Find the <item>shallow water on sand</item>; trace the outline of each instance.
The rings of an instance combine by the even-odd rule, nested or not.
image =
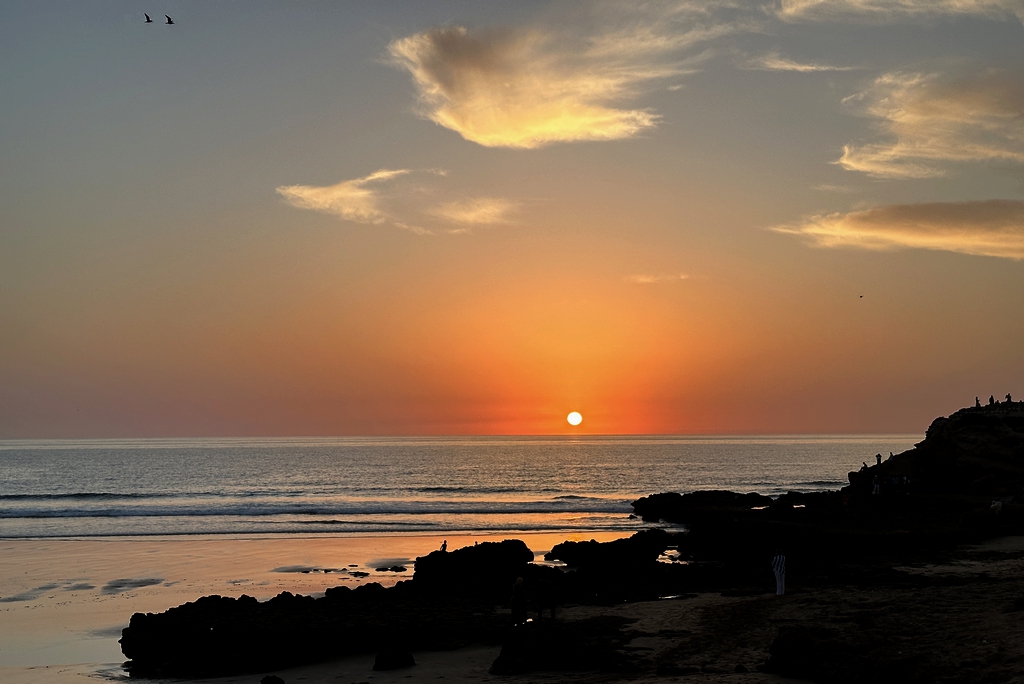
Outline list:
[[[133,612],[159,612],[207,594],[238,597],[246,593],[263,601],[283,591],[317,596],[331,586],[350,586],[373,581],[388,586],[412,575],[414,559],[438,548],[444,540],[453,549],[479,542],[500,540],[508,535],[324,536],[230,537],[222,536],[62,539],[19,539],[0,542],[0,661],[0,667],[53,666],[72,663],[91,663],[116,674],[123,658],[117,640]],[[595,538],[603,542],[628,533],[600,532],[588,534],[558,533],[517,534],[540,557],[559,541]],[[53,672],[37,671],[38,676],[55,677]],[[384,569],[406,566],[405,573]]]

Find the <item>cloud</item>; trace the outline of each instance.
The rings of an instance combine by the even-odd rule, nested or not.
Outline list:
[[[1024,21],[1024,7],[1019,0],[782,0],[777,7],[777,16],[787,20],[820,21],[851,20],[872,21],[889,21],[900,18],[911,18],[929,15],[972,15],[1000,19],[1016,16]]]
[[[473,30],[460,26],[436,28],[393,41],[388,48],[393,63],[409,72],[419,92],[419,114],[471,141],[487,147],[536,148],[558,142],[613,140],[632,137],[655,126],[660,117],[650,110],[626,105],[654,82],[690,73],[704,55],[691,54],[685,60],[680,53],[738,29],[739,23],[704,24],[708,10],[684,3],[672,5],[648,5],[630,22],[618,17],[599,17],[601,28],[586,34],[575,28],[563,31],[525,27]]]
[[[936,250],[1020,260],[1024,259],[1024,202],[1013,200],[989,200],[964,202],[892,205],[845,213],[826,214],[808,217],[796,225],[772,227],[776,232],[805,236],[814,246],[831,248],[846,247],[876,250],[890,250],[910,248]]]
[[[972,73],[959,74],[896,72],[882,75],[865,91],[847,98],[846,102],[862,107],[865,114],[875,118],[888,141],[846,146],[839,162],[844,168],[883,178],[922,178],[948,175],[948,163],[994,161],[1024,164],[1024,70],[975,69]]]
[[[746,63],[745,68],[753,70],[784,71],[800,72],[804,73],[821,72],[848,71],[857,69],[857,67],[845,66],[836,66],[814,63],[801,63],[782,57],[777,53],[770,53],[753,58]]]
[[[516,201],[498,197],[472,197],[436,204],[439,189],[436,178],[448,176],[448,172],[442,169],[428,169],[416,171],[408,169],[382,169],[361,178],[346,180],[330,186],[313,186],[303,185],[281,186],[275,189],[291,206],[335,215],[346,221],[368,224],[389,224],[416,234],[430,235],[439,230],[450,233],[467,232],[470,227],[511,223],[513,214],[521,205]],[[435,178],[434,184],[412,179],[425,176]],[[426,227],[422,223],[435,224],[433,229]],[[455,229],[444,226],[457,225]]]
[[[314,210],[337,215],[346,220],[362,223],[380,224],[386,222],[390,216],[380,207],[380,198],[372,185],[411,173],[408,169],[391,170],[383,169],[362,178],[343,181],[331,186],[322,187],[301,185],[281,186],[276,189],[289,203],[298,208]]]
[[[637,274],[624,277],[624,281],[637,284],[645,284],[672,283],[687,279],[689,276],[685,274]]]
[[[812,187],[812,189],[819,191],[826,192],[849,193],[854,193],[859,192],[858,188],[847,186],[831,184],[819,184]]]
[[[511,214],[515,212],[520,205],[516,202],[502,198],[481,197],[472,199],[453,201],[428,210],[429,213],[453,223],[468,225],[485,225],[506,224],[511,222]]]

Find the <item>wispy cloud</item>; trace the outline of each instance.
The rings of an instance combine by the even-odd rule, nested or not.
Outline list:
[[[920,178],[947,175],[950,162],[1000,161],[1024,164],[1024,72],[978,68],[970,72],[944,73],[892,72],[878,77],[868,89],[846,99],[847,103],[861,107],[864,113],[877,119],[879,129],[888,137],[887,141],[860,145],[846,145],[839,163],[845,168],[878,177],[901,178]]]
[[[804,73],[847,71],[855,70],[859,67],[847,66],[836,66],[811,62],[801,63],[781,56],[777,53],[768,53],[751,59],[744,64],[744,68],[754,70],[803,72]]]
[[[470,227],[510,223],[513,215],[520,206],[518,202],[498,197],[472,197],[436,204],[438,189],[421,182],[401,186],[397,181],[417,175],[437,178],[447,176],[447,171],[440,169],[428,169],[416,171],[408,169],[383,169],[364,177],[345,181],[329,186],[294,185],[277,187],[276,191],[292,206],[332,214],[348,221],[367,224],[388,224],[421,235],[429,235],[439,231],[452,233],[467,232]],[[423,223],[432,224],[428,229]]]
[[[826,192],[849,193],[854,193],[859,192],[858,188],[847,186],[831,184],[819,184],[812,187],[812,189],[819,191]]]
[[[430,214],[454,223],[468,225],[485,225],[506,224],[511,222],[513,213],[520,207],[519,203],[503,198],[482,197],[446,203],[428,210]]]
[[[647,285],[647,284],[670,283],[679,282],[688,278],[689,276],[685,274],[636,274],[623,277],[625,282]]]
[[[777,232],[806,237],[814,246],[831,248],[846,247],[876,250],[889,250],[910,248],[946,251],[1019,260],[1024,259],[1024,202],[1012,200],[989,200],[967,202],[890,205],[858,211],[811,216],[794,225],[772,227]]]
[[[879,22],[930,15],[971,15],[1002,19],[1014,16],[1024,20],[1024,5],[1018,0],[781,0],[777,7],[777,15],[786,20],[820,21],[853,20]]]
[[[394,63],[411,73],[419,95],[419,110],[423,116],[475,143],[490,147],[535,148],[559,142],[625,139],[656,126],[660,116],[649,109],[628,106],[643,90],[655,82],[689,73],[703,57],[692,49],[738,29],[741,24],[709,22],[706,11],[688,3],[644,5],[630,20],[603,18],[592,32],[531,27],[473,30],[460,26],[436,28],[393,41],[388,48]]]
[[[387,221],[389,216],[381,207],[379,195],[374,185],[412,172],[408,169],[399,169],[395,170],[381,169],[362,178],[343,181],[334,185],[322,187],[302,185],[280,186],[275,190],[295,207],[334,214],[349,221],[378,224]]]

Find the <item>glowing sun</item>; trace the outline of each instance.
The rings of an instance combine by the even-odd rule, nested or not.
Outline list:
[[[568,414],[567,419],[568,423],[574,426],[578,425],[583,421],[582,415],[578,412],[574,411]]]

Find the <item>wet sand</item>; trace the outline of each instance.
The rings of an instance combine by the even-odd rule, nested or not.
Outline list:
[[[331,536],[250,538],[184,537],[12,540],[0,541],[0,667],[6,676],[25,681],[51,681],[55,673],[24,669],[86,663],[88,668],[116,668],[123,660],[117,640],[133,612],[159,612],[209,594],[238,597],[245,593],[263,601],[283,591],[320,596],[328,587],[374,582],[389,585],[412,576],[414,558],[438,548],[444,538],[451,548],[514,537],[523,539],[538,554],[575,535],[564,533],[428,536]],[[608,541],[629,533],[581,533],[574,537]],[[375,568],[406,565],[406,573],[378,572]]]
[[[856,629],[886,639],[896,651],[918,659],[939,674],[933,681],[966,682],[1024,682],[1024,537],[1003,537],[978,546],[964,547],[937,563],[897,568],[896,583],[866,582],[862,585],[803,588],[798,577],[789,577],[790,592],[782,598],[767,592],[756,596],[731,597],[708,593],[672,599],[607,606],[565,606],[558,619],[573,622],[601,615],[617,615],[632,621],[622,628],[628,638],[623,652],[632,664],[631,672],[594,673],[543,672],[495,677],[487,673],[500,648],[479,646],[444,652],[416,652],[416,667],[388,672],[373,672],[371,654],[275,672],[287,682],[399,684],[445,680],[506,683],[651,681],[778,682],[799,681],[757,671],[780,627],[806,623]],[[355,556],[356,550],[372,551],[379,542],[364,540],[290,540],[284,545],[252,540],[212,540],[214,551],[193,548],[176,564],[165,563],[169,576],[183,568],[195,568],[195,558],[226,571],[259,561],[264,568],[304,553],[305,563],[325,565]],[[200,582],[186,578],[169,587],[152,585],[107,596],[100,611],[94,606],[69,612],[75,601],[62,601],[58,590],[35,602],[1,604],[0,626],[6,636],[40,622],[28,614],[49,609],[51,616],[68,615],[81,622],[99,614],[110,620],[123,620],[129,605],[157,610],[194,597]],[[115,662],[100,667],[93,663],[71,666],[0,668],[0,679],[14,683],[60,682],[84,684],[99,677],[123,677]],[[253,578],[274,576],[276,585],[262,585],[268,596],[283,587],[309,591],[338,583],[327,575],[263,572]],[[136,555],[132,563],[122,564],[108,555],[109,568],[147,569],[170,549],[159,541],[122,542]],[[99,564],[98,550],[105,542],[75,542],[70,543],[64,568],[77,558],[82,576],[88,575],[85,558]],[[433,537],[388,541],[384,549],[435,548]],[[262,673],[205,680],[211,684],[258,684]],[[541,537],[527,539],[533,549],[541,550]],[[181,543],[181,553],[196,542]],[[12,615],[21,609],[27,617]]]

